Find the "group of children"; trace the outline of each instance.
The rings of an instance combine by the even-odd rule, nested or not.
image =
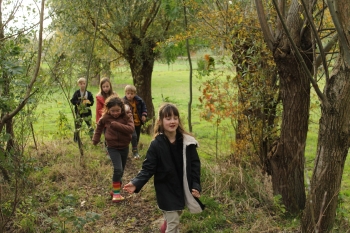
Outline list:
[[[100,81],[100,91],[96,96],[96,119],[97,125],[92,138],[93,145],[97,145],[100,141],[101,136],[104,132],[106,146],[113,165],[112,188],[112,202],[119,202],[125,199],[121,194],[122,189],[129,193],[138,193],[153,175],[158,206],[162,210],[165,221],[159,230],[169,233],[178,233],[181,214],[186,205],[191,213],[199,213],[205,208],[199,199],[201,191],[200,178],[201,165],[197,150],[198,143],[190,133],[186,132],[181,123],[179,111],[175,105],[168,103],[162,105],[159,109],[154,128],[154,137],[148,149],[140,171],[136,177],[122,187],[122,179],[129,151],[129,145],[131,141],[133,156],[139,158],[137,147],[140,135],[141,125],[146,122],[147,112],[146,106],[142,99],[136,95],[136,88],[131,85],[126,85],[124,98],[120,98],[112,89],[110,80],[105,78]],[[71,99],[72,104],[82,103],[92,107],[93,101],[92,94],[85,89],[86,85],[79,83],[80,88],[77,92],[78,101]],[[77,81],[87,83],[83,78]]]
[[[126,104],[128,109],[130,109],[134,123],[134,129],[135,129],[132,133],[131,142],[133,155],[135,159],[141,158],[138,152],[138,146],[140,135],[141,130],[141,126],[146,122],[147,114],[147,110],[145,102],[136,94],[136,87],[132,85],[126,85],[125,90],[125,95],[122,100]],[[92,93],[86,89],[86,78],[79,78],[77,82],[80,88],[74,92],[71,102],[74,105],[75,109],[76,118],[75,123],[75,128],[78,129],[81,127],[81,119],[83,119],[88,127],[91,138],[92,138],[94,129],[91,127],[91,123],[92,113],[90,108],[94,103],[94,99]],[[103,113],[105,102],[109,97],[113,96],[119,98],[118,94],[113,91],[112,84],[108,78],[102,78],[100,84],[99,91],[96,96],[96,123],[98,123]],[[77,141],[77,129],[74,134],[74,141]]]

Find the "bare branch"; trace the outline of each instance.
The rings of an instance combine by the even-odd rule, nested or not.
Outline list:
[[[305,14],[311,27],[314,37],[315,38],[320,52],[322,63],[324,67],[326,77],[327,81],[329,78],[329,74],[327,66],[326,57],[321,40],[319,36],[315,25],[309,10],[308,11],[308,7],[306,5],[304,0],[301,0],[302,6],[303,4]],[[312,9],[312,7],[309,8]],[[316,68],[318,67],[317,65]]]
[[[273,2],[275,8],[280,19],[286,35],[295,53],[297,58],[300,62],[306,73],[319,98],[322,102],[323,104],[327,104],[328,103],[327,100],[323,94],[318,86],[317,82],[314,80],[312,75],[306,65],[296,45],[293,40],[283,19],[281,13],[277,7],[277,5],[276,0],[271,1]]]
[[[336,4],[335,1],[331,0],[327,0],[328,7],[333,20],[333,22],[338,33],[340,43],[344,52],[344,62],[347,63],[347,66],[350,66],[350,53],[349,42],[346,37],[341,25],[341,22],[339,21],[338,12],[336,8]]]

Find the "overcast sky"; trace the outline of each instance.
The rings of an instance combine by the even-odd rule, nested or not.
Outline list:
[[[31,0],[3,0],[2,3],[3,18],[2,19],[3,23],[7,21],[10,13],[13,10],[16,3],[21,3],[18,9],[13,18],[9,23],[6,28],[13,27],[20,29],[26,28],[27,29],[31,27],[36,24],[38,24],[40,20],[40,16],[39,12],[41,7],[41,1]],[[47,18],[48,14],[48,9],[45,9],[44,18],[46,18],[44,21],[44,27],[49,25],[51,21],[50,18]],[[37,25],[37,30],[39,27]]]

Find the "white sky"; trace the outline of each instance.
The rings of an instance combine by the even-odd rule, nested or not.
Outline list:
[[[10,13],[13,9],[16,3],[21,2],[20,6],[15,14],[13,19],[9,23],[5,29],[6,32],[8,32],[10,27],[15,27],[19,29],[28,29],[34,25],[39,23],[40,17],[39,13],[41,6],[41,0],[2,0],[2,5],[1,7],[3,12],[3,16],[2,20],[4,24],[8,18]],[[44,20],[44,27],[48,26],[52,20],[48,19]],[[48,16],[48,9],[45,9],[44,18]],[[38,30],[39,28],[39,24],[36,28]]]

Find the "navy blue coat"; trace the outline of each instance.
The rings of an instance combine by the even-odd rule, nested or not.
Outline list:
[[[74,105],[75,111],[76,114],[81,116],[82,117],[92,116],[92,113],[90,108],[87,108],[87,112],[79,114],[78,107],[78,106],[81,102],[81,96],[80,89],[76,91],[75,91],[70,101]],[[87,95],[87,98],[90,102],[90,104],[86,104],[87,107],[89,107],[93,106],[94,102],[94,99],[92,93],[90,91],[86,91]]]
[[[143,116],[147,117],[147,108],[145,103],[142,98],[136,95],[135,94],[134,99],[136,103],[136,107],[138,116],[140,120],[142,126],[145,123],[141,121],[142,117]],[[125,95],[123,99],[123,100],[125,104],[127,104],[131,107],[128,100],[127,99]]]

